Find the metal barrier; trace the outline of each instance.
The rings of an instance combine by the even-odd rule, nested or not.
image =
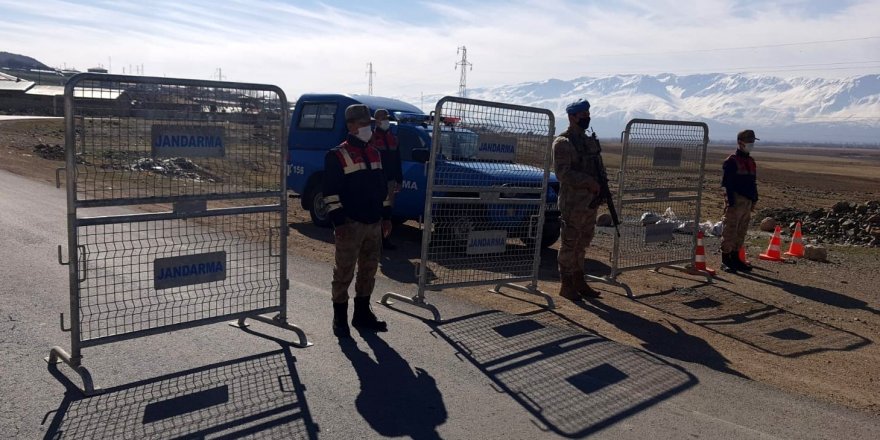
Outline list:
[[[427,169],[427,198],[424,214],[418,292],[413,298],[389,292],[380,301],[386,305],[391,297],[431,310],[436,321],[440,321],[438,309],[425,301],[424,291],[453,287],[495,284],[494,293],[503,286],[543,296],[553,308],[553,299],[539,290],[537,284],[546,203],[555,201],[556,192],[548,188],[552,141],[555,130],[554,116],[549,110],[455,97],[445,97],[437,103],[434,114],[431,157]],[[528,286],[519,286],[516,282],[528,282]],[[548,201],[548,190],[554,199]]]
[[[82,348],[233,319],[242,327],[248,317],[296,332],[299,347],[310,345],[303,330],[287,322],[287,258],[286,129],[288,106],[284,93],[276,86],[193,80],[81,73],[70,80],[65,88],[66,160],[66,173],[68,237],[68,262],[61,261],[62,249],[59,245],[59,263],[69,265],[70,291],[70,327],[66,329],[61,315],[62,330],[71,332],[71,353],[55,346],[46,359],[51,365],[62,359],[82,377],[86,395],[96,391],[88,370],[82,364]]]
[[[620,272],[639,269],[668,267],[705,276],[711,281],[711,275],[693,270],[696,244],[696,232],[699,227],[704,169],[708,140],[708,128],[705,123],[680,121],[633,119],[627,125],[623,135],[623,146],[618,186],[615,196],[621,223],[619,237],[614,237],[610,255],[611,273],[608,277],[587,276],[592,279],[624,287],[629,297],[633,296],[629,288],[615,280]],[[597,238],[613,236],[613,228],[597,228]]]

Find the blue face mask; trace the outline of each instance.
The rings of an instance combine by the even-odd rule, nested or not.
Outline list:
[[[582,118],[577,121],[577,126],[584,130],[585,130],[589,128],[591,119],[590,117],[585,117],[587,118]]]

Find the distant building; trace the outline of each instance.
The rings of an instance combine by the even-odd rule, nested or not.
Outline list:
[[[92,73],[105,73],[103,74],[109,73],[108,70],[102,67],[93,67],[87,69],[87,72]]]
[[[34,85],[35,83],[31,81],[23,80],[20,78],[0,72],[0,91],[25,91]]]
[[[62,116],[64,111],[64,97],[65,87],[57,85],[38,85],[34,82],[1,72],[0,73],[0,114],[27,114],[57,116]],[[84,88],[75,90],[75,97],[85,102],[91,101],[93,105],[99,108],[115,108],[120,112],[124,108],[128,109],[130,99],[122,90],[110,89],[92,89]]]

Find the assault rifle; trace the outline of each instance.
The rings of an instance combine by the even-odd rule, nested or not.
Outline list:
[[[595,132],[593,130],[592,139],[596,144],[598,151],[596,155],[595,163],[597,168],[596,173],[597,179],[600,186],[600,192],[588,206],[592,209],[596,209],[599,205],[603,203],[607,204],[610,215],[618,237],[621,237],[618,226],[621,224],[618,215],[609,186],[607,174],[601,155],[601,147]]]

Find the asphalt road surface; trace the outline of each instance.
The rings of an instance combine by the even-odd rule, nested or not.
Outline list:
[[[439,324],[427,320],[430,314],[407,305],[373,306],[380,318],[389,321],[389,333],[357,335],[350,343],[338,343],[330,331],[330,267],[289,254],[290,321],[304,329],[313,346],[306,348],[291,347],[294,334],[259,322],[244,330],[219,323],[83,349],[84,363],[104,393],[86,398],[77,390],[81,379],[65,365],[50,368],[43,360],[53,345],[70,348],[70,334],[60,331],[59,314],[69,309],[68,269],[58,264],[57,245],[66,245],[66,204],[64,191],[0,171],[0,397],[0,438],[282,438],[369,439],[373,438],[518,439],[560,438],[659,439],[709,438],[718,439],[874,439],[880,430],[880,420],[864,413],[786,393],[748,380],[659,356],[606,340],[548,310],[540,320],[477,308],[445,299],[442,293],[429,293],[428,299],[439,307],[445,321]],[[416,286],[397,284],[382,277],[373,296],[389,291],[413,294]]]

